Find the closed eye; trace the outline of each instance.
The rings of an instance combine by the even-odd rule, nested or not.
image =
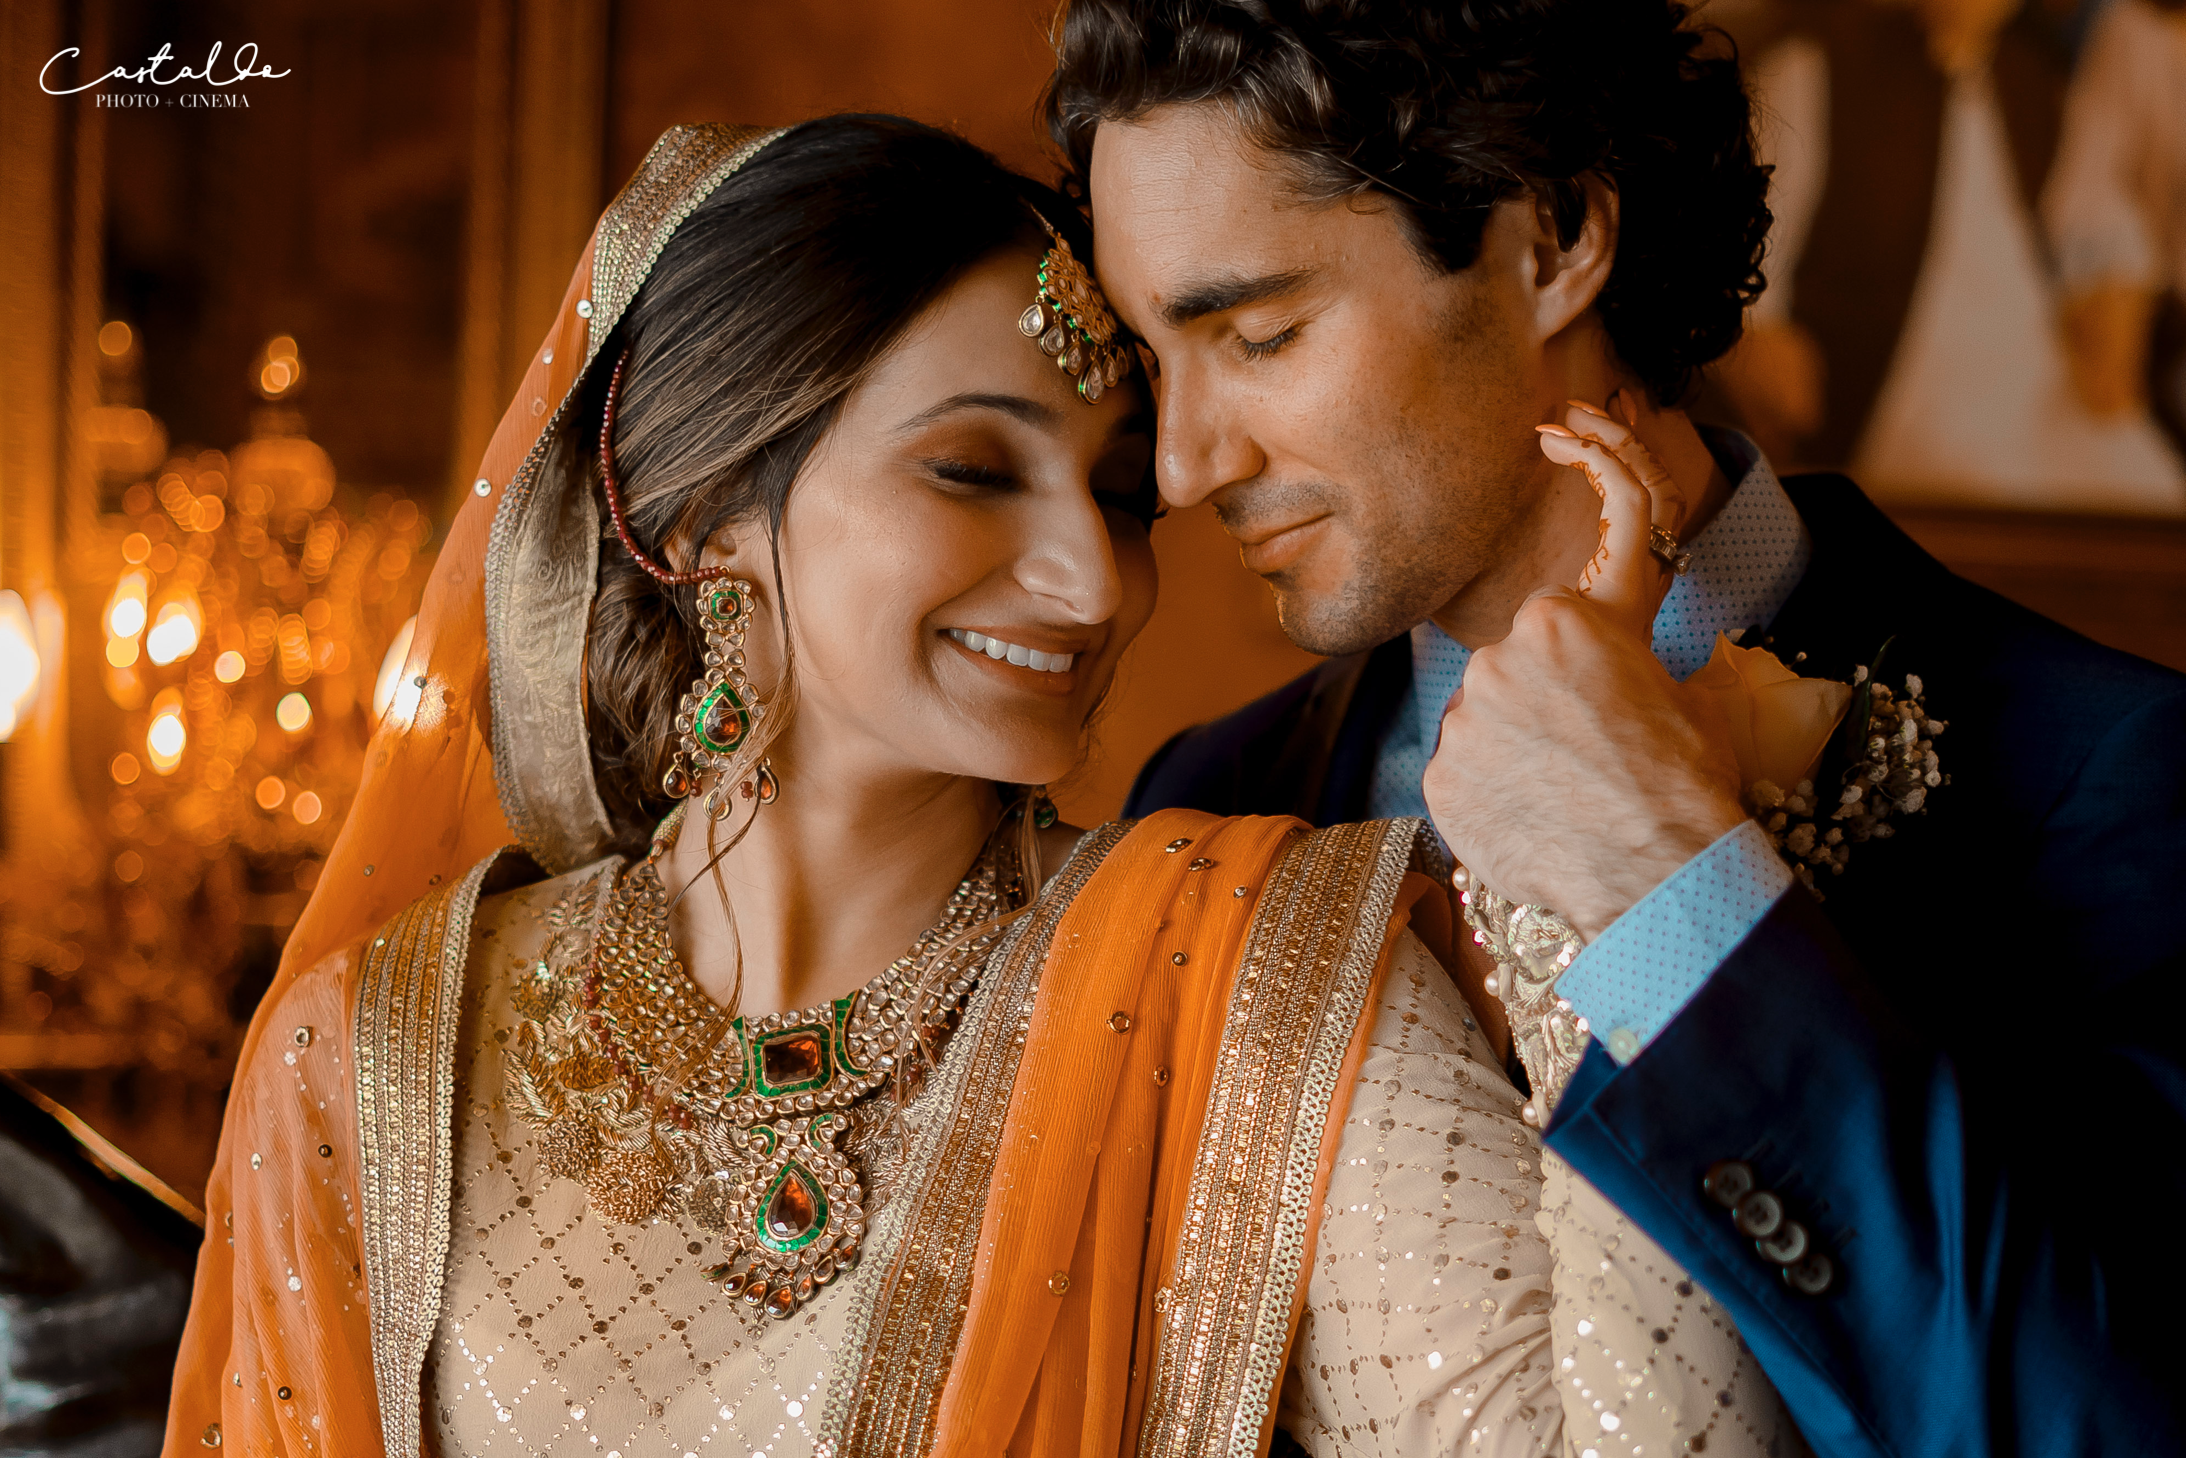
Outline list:
[[[1015,479],[1005,472],[971,462],[941,459],[934,459],[922,463],[936,476],[944,480],[959,484],[998,488],[1013,485]]]
[[[1266,359],[1278,352],[1296,338],[1300,328],[1294,325],[1265,340],[1256,341],[1240,337],[1238,342],[1241,352],[1250,360]]]

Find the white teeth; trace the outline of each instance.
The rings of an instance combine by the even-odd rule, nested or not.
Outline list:
[[[947,635],[973,652],[983,653],[988,657],[1045,672],[1064,672],[1069,670],[1075,661],[1075,654],[1043,652],[967,630],[949,629]]]

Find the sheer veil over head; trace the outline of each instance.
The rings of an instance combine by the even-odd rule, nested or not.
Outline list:
[[[612,830],[595,781],[583,707],[585,640],[597,575],[600,515],[576,404],[594,370],[613,368],[599,353],[680,224],[729,177],[783,131],[710,124],[674,127],[665,133],[595,226],[555,318],[487,448],[472,491],[449,530],[428,585],[397,692],[369,747],[358,796],[283,955],[282,974],[296,973],[368,933],[423,893],[453,878],[501,845],[517,842],[551,875],[585,864],[608,850]]]

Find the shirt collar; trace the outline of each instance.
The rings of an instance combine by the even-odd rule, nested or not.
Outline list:
[[[1709,661],[1717,634],[1766,626],[1784,606],[1812,560],[1812,539],[1765,455],[1751,439],[1736,431],[1701,427],[1702,438],[1736,488],[1708,526],[1686,546],[1691,555],[1687,571],[1673,582],[1654,623],[1652,650],[1672,676],[1682,682]],[[1412,629],[1413,705],[1418,743],[1430,747],[1437,741],[1443,709],[1461,681],[1471,652],[1430,621]]]

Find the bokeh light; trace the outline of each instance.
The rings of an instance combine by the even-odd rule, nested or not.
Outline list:
[[[111,777],[117,784],[126,786],[135,783],[141,775],[141,767],[135,756],[127,752],[121,752],[114,757],[110,766]]]
[[[123,539],[122,552],[125,561],[133,565],[145,562],[151,552],[151,541],[143,532],[133,532]]]
[[[144,867],[143,857],[136,850],[125,850],[116,857],[113,863],[113,867],[116,878],[126,884],[134,883],[141,877]]]
[[[221,653],[216,659],[214,665],[214,675],[220,683],[233,683],[241,679],[246,672],[247,664],[243,654],[236,650],[231,649]]]
[[[292,806],[292,813],[300,824],[308,825],[316,822],[322,814],[322,805],[319,797],[314,792],[306,791],[296,797]]]
[[[312,716],[311,706],[305,695],[299,692],[292,692],[281,698],[276,707],[275,718],[280,728],[291,733],[299,732],[310,724]]]
[[[129,353],[133,341],[133,331],[127,323],[119,320],[112,320],[103,325],[96,336],[100,351],[111,358],[119,358]]]
[[[106,656],[109,665],[117,669],[128,669],[135,665],[140,655],[139,642],[133,637],[116,637],[107,639]]]
[[[152,628],[145,638],[145,650],[155,665],[165,665],[185,659],[197,649],[202,628],[202,612],[195,594],[186,588],[161,605]]]
[[[179,766],[188,742],[188,736],[180,691],[170,687],[153,700],[151,719],[146,734],[147,757],[153,769],[161,775],[170,774]]]
[[[305,374],[295,338],[279,334],[269,340],[258,358],[253,381],[259,393],[268,400],[277,400],[292,392],[302,383]]]
[[[278,808],[283,802],[287,793],[285,784],[278,776],[268,775],[261,779],[255,788],[255,799],[260,808],[270,812]]]
[[[106,614],[107,631],[114,637],[132,639],[144,630],[147,620],[147,604],[148,582],[142,571],[129,571],[122,575],[109,602]]]
[[[0,742],[11,737],[36,695],[42,673],[36,646],[36,637],[27,607],[20,595],[12,590],[0,591]]]

